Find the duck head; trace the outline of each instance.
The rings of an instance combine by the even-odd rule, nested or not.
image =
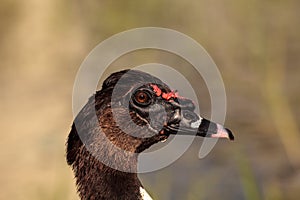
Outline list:
[[[159,141],[165,141],[171,135],[186,135],[217,138],[226,138],[232,140],[234,139],[232,132],[221,125],[217,124],[206,119],[195,113],[195,106],[192,100],[181,96],[175,91],[173,91],[164,83],[159,79],[147,73],[135,70],[125,70],[113,74],[106,79],[102,86],[102,90],[98,91],[95,96],[91,98],[95,100],[94,102],[99,125],[106,136],[113,144],[127,151],[138,153],[143,151]]]
[[[136,174],[137,170],[137,155],[157,142],[164,141],[171,135],[185,135],[220,138],[234,139],[232,132],[221,125],[215,123],[201,117],[195,113],[195,106],[192,100],[182,97],[157,78],[141,71],[131,70],[125,70],[111,74],[103,83],[102,89],[92,96],[78,114],[74,120],[71,131],[68,136],[66,153],[67,163],[72,166],[75,175],[77,187],[79,194],[82,199],[141,199],[140,189],[141,185]]]

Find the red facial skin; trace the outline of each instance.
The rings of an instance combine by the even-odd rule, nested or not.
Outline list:
[[[157,85],[151,84],[151,86],[156,94],[158,96],[160,96],[164,99],[168,101],[172,98],[181,98],[178,94],[177,92],[173,91],[172,91],[168,93],[163,93],[159,87]]]

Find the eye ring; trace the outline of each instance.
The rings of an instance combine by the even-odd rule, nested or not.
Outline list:
[[[133,98],[135,103],[141,106],[147,106],[151,104],[152,100],[151,96],[149,92],[145,90],[139,90],[134,93]]]

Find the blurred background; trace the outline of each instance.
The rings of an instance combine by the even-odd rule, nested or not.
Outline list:
[[[151,173],[140,175],[145,187],[154,199],[253,199],[287,200],[300,198],[300,135],[299,131],[300,109],[299,77],[300,73],[300,30],[299,26],[300,12],[300,0],[277,1],[240,0],[216,1],[182,1],[178,0],[168,1],[155,0],[151,1],[90,1],[26,0],[28,1],[1,0],[0,13],[0,87],[1,91],[0,116],[1,137],[0,144],[0,199],[12,199],[16,200],[31,199],[78,199],[72,172],[65,162],[65,143],[72,121],[72,88],[78,68],[89,52],[100,42],[114,34],[133,28],[151,26],[170,28],[181,32],[193,38],[206,49],[218,66],[223,78],[227,94],[227,116],[225,124],[235,132],[236,142],[219,141],[211,153],[202,160],[197,157],[202,140],[197,138],[188,151],[177,161],[167,168]],[[149,50],[130,53],[117,60],[106,72],[105,76],[116,70],[149,62],[159,62],[182,70],[187,78],[196,81],[187,62],[169,53]],[[205,86],[199,86],[199,92],[201,113],[209,119],[210,111],[210,101]]]

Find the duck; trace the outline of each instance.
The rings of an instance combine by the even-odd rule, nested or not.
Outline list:
[[[126,69],[111,74],[102,84],[102,88],[89,98],[87,102],[79,112],[74,120],[66,142],[66,160],[68,165],[72,168],[76,182],[78,195],[83,200],[148,200],[152,199],[145,189],[138,177],[137,165],[138,159],[138,155],[156,143],[166,141],[170,135],[186,135],[217,138],[225,138],[230,140],[234,140],[233,132],[221,125],[204,118],[195,113],[195,104],[191,99],[181,96],[158,78],[148,73],[142,71],[130,69]]]

